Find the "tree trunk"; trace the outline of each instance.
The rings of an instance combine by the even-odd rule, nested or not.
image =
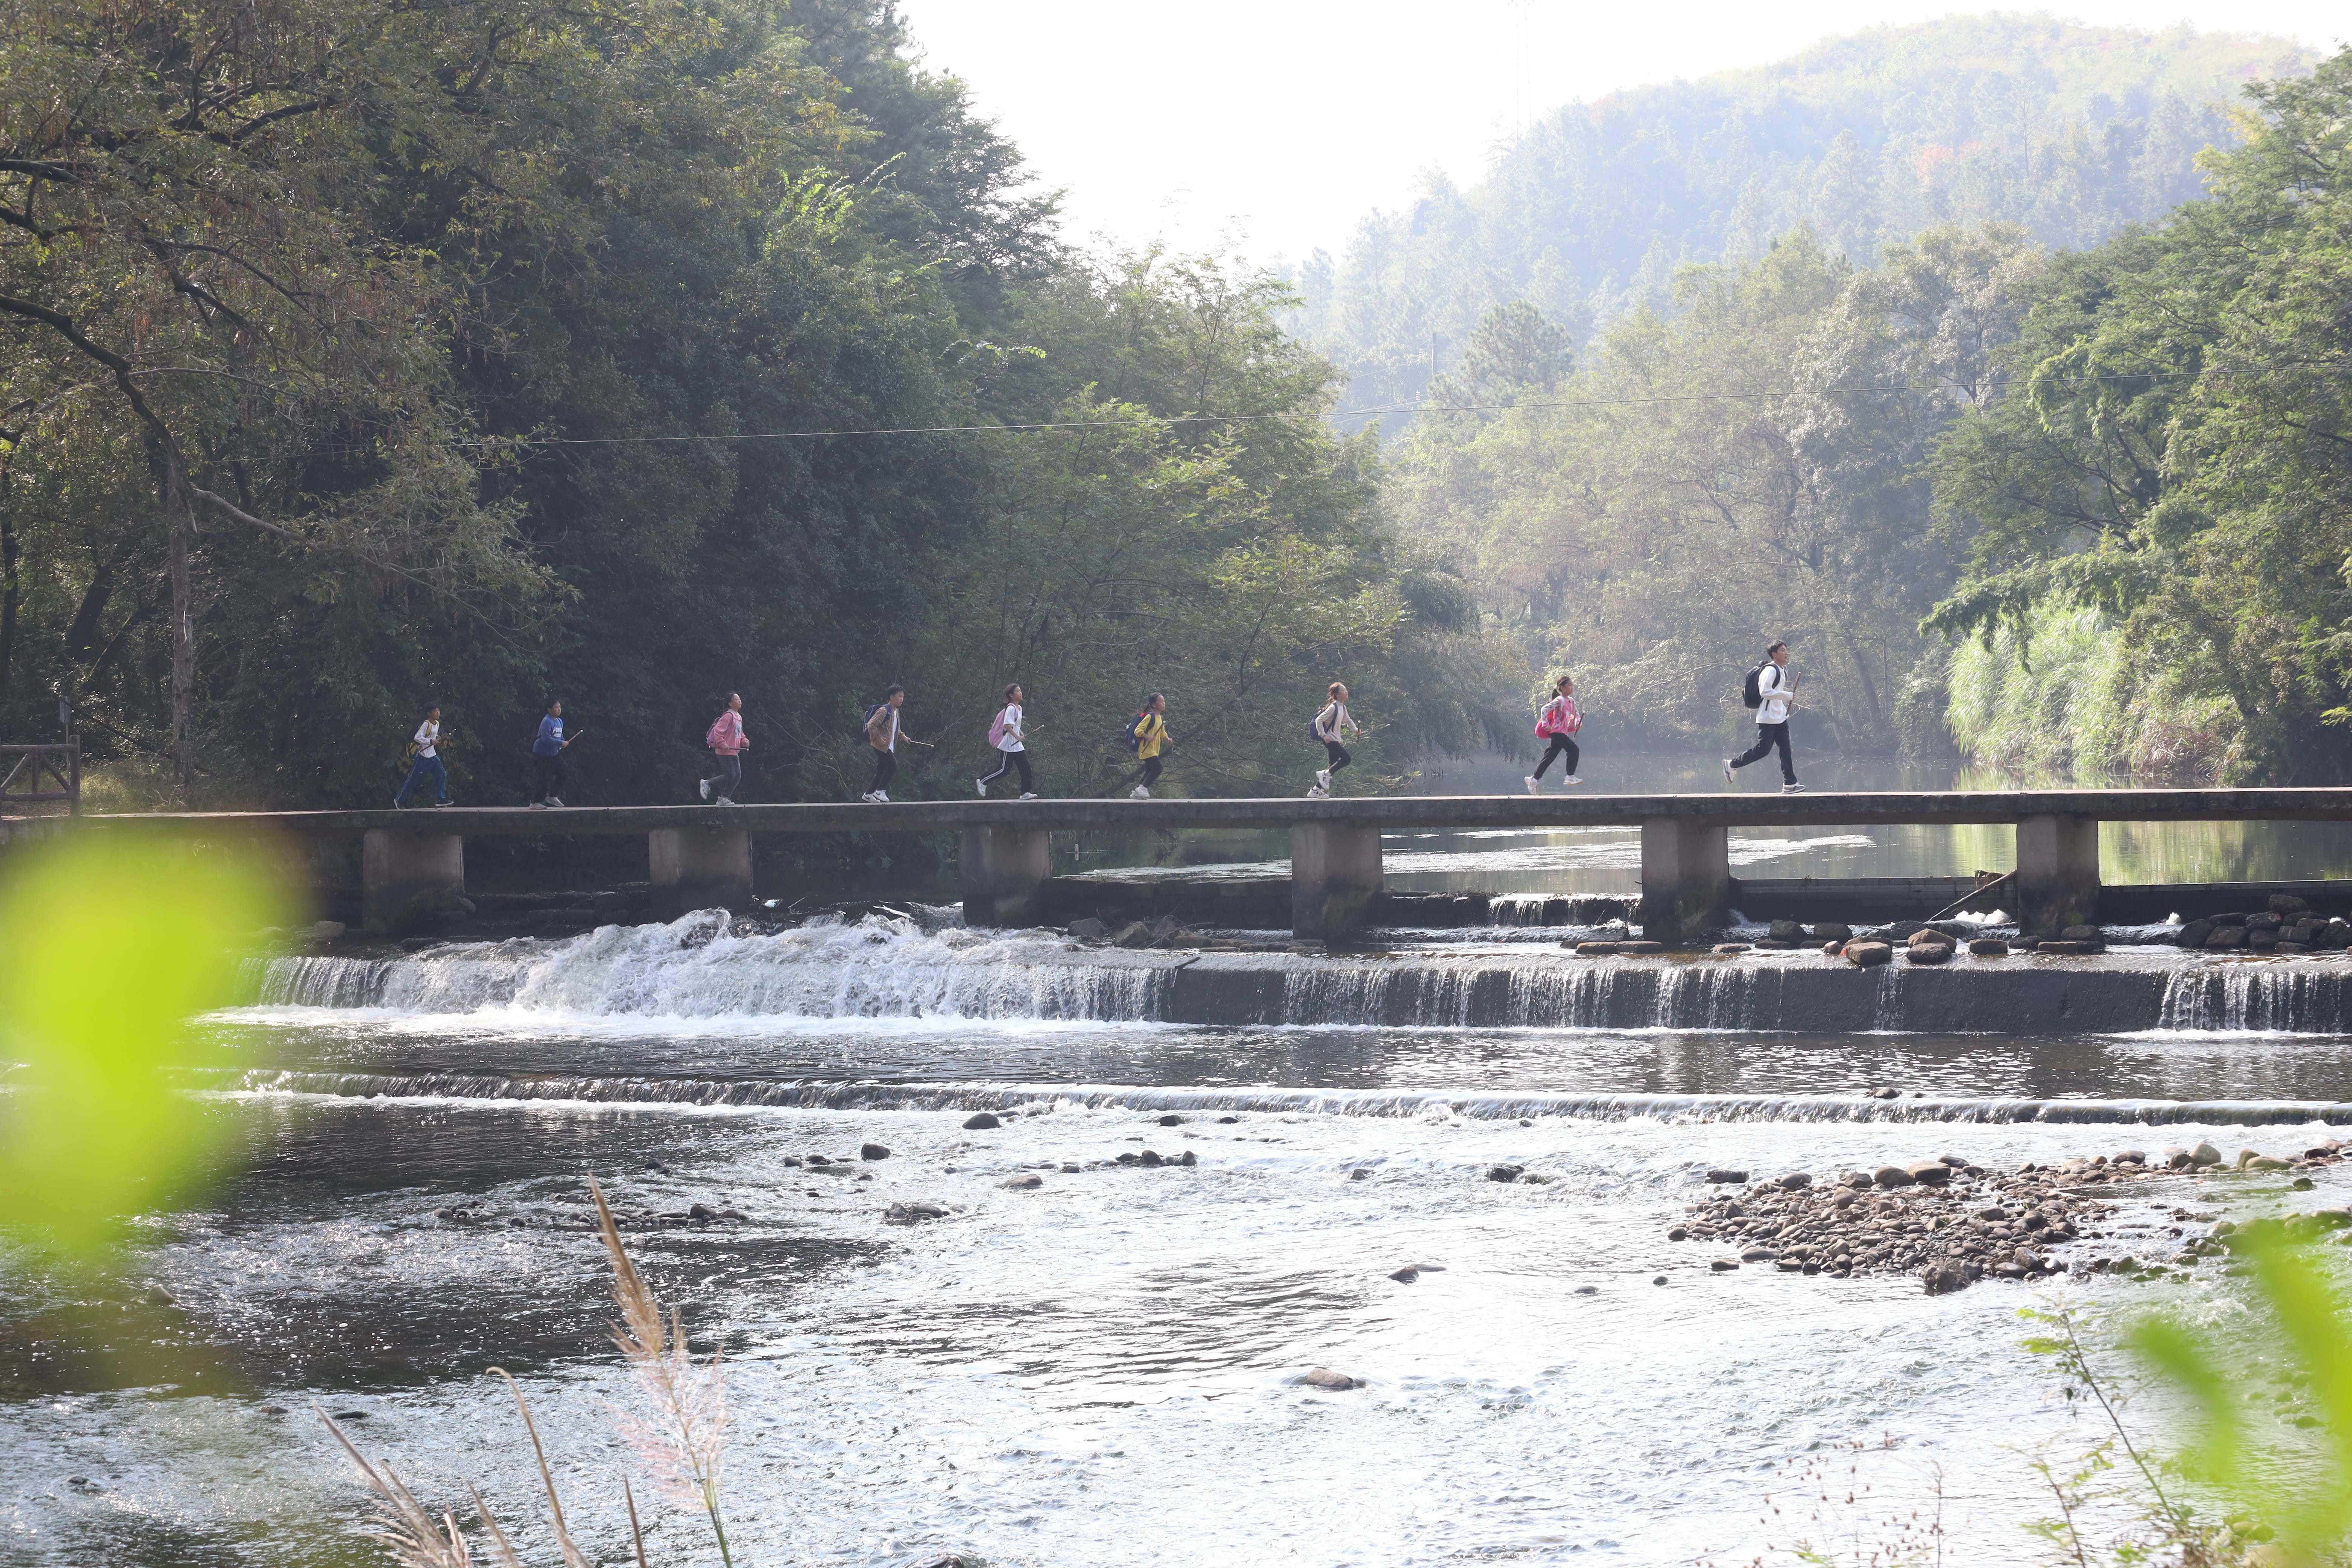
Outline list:
[[[0,459],[0,709],[5,707],[12,673],[14,647],[17,637],[20,597],[19,547],[11,504],[14,477],[5,459]]]
[[[193,717],[194,662],[190,554],[190,523],[178,455],[167,452],[165,461],[164,517],[169,537],[171,700],[172,703],[172,750],[184,806],[194,807],[194,771]]]

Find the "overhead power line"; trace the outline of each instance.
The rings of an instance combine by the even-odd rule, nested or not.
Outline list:
[[[1291,419],[1305,420],[1372,418],[1394,414],[1486,413],[1717,403],[1755,403],[1805,396],[1950,391],[1948,381],[1790,389],[1745,393],[1718,392],[1630,397],[1527,401],[1505,404],[1406,404],[1335,410],[1322,416],[1288,410],[1246,413],[1144,416],[1142,421],[1161,426],[1246,423]],[[478,446],[506,441],[532,447],[700,443],[948,435],[995,435],[1112,427],[1139,421],[1123,418],[919,426],[852,427],[714,434],[629,435],[583,437],[487,437],[458,444]],[[2193,379],[2201,374],[2228,374],[2225,370],[2105,374],[2072,378],[2072,386],[2107,382]]]

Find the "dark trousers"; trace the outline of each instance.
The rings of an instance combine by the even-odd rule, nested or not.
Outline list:
[[[1003,776],[1010,769],[1017,771],[1024,793],[1034,793],[1034,783],[1031,766],[1025,751],[1018,752],[1001,752],[998,768],[978,780],[983,784],[992,783]]]
[[[1326,741],[1327,757],[1327,772],[1334,773],[1349,765],[1352,759],[1347,750],[1336,741]]]
[[[421,783],[429,781],[433,784],[436,800],[445,801],[448,799],[446,767],[437,756],[420,755],[415,758],[410,771],[395,798],[396,805],[404,800],[412,789]]]
[[[1549,736],[1549,747],[1534,770],[1533,776],[1538,779],[1543,777],[1550,763],[1557,757],[1564,759],[1563,771],[1565,775],[1574,775],[1579,769],[1580,751],[1574,741],[1566,734],[1555,733]]]
[[[562,754],[543,755],[534,752],[532,756],[533,779],[532,797],[535,801],[559,797],[566,784],[566,770]]]
[[[742,773],[740,754],[715,753],[719,766],[719,772],[706,780],[713,796],[726,796],[731,799],[740,786]]]
[[[1131,775],[1122,788],[1130,789],[1139,784],[1148,788],[1156,784],[1161,775],[1164,759],[1156,755],[1143,761],[1137,773]]]
[[[884,791],[895,775],[897,762],[894,752],[877,750],[875,753],[875,764],[873,777],[867,794]]]
[[[1736,769],[1762,759],[1777,746],[1784,784],[1798,783],[1791,758],[1787,721],[1776,723],[1759,723],[1757,742],[1745,752],[1732,759],[1731,765]]]

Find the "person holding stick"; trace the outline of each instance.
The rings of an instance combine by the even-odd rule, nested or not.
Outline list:
[[[895,682],[888,687],[884,701],[869,710],[864,724],[864,736],[875,754],[873,779],[868,790],[859,797],[863,802],[888,804],[887,789],[897,769],[897,745],[903,737],[908,744],[926,744],[900,735],[899,717],[906,695],[904,686]]]
[[[441,710],[436,702],[426,706],[424,716],[409,747],[413,763],[393,803],[394,809],[404,809],[406,795],[418,784],[428,781],[434,785],[436,806],[446,807],[454,804],[448,795],[446,768],[436,754],[441,737]]]
[[[1003,693],[1004,706],[992,721],[989,740],[1000,755],[995,770],[974,780],[977,795],[985,799],[989,784],[1003,776],[1009,769],[1017,769],[1022,789],[1021,800],[1035,799],[1031,766],[1025,752],[1025,738],[1023,688],[1016,682],[1006,685]]]
[[[561,700],[550,699],[532,744],[533,786],[534,807],[562,807],[565,805],[557,792],[566,785],[562,753],[578,736],[565,737]]]
[[[1164,767],[1163,754],[1172,742],[1164,721],[1166,700],[1163,694],[1154,692],[1127,728],[1127,736],[1141,766],[1129,778],[1134,786],[1129,791],[1129,798],[1150,798],[1151,786],[1157,783]]]

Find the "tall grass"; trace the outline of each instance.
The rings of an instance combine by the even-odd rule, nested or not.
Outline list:
[[[728,1438],[728,1405],[720,1356],[697,1363],[688,1351],[680,1317],[674,1307],[667,1313],[631,1258],[601,1185],[592,1178],[589,1184],[614,1281],[612,1293],[620,1316],[610,1335],[634,1370],[646,1411],[616,1411],[617,1424],[661,1496],[707,1519],[724,1568],[732,1568],[721,1509],[720,1468]],[[400,1568],[473,1568],[474,1539],[452,1512],[433,1513],[387,1463],[371,1462],[333,1418],[320,1411],[320,1418],[351,1458],[376,1500],[377,1520],[371,1532]],[[490,1368],[507,1385],[522,1420],[545,1495],[548,1521],[564,1568],[593,1568],[572,1537],[535,1418],[518,1384],[502,1368]],[[507,1536],[478,1489],[468,1483],[479,1531],[488,1540],[485,1562],[498,1568],[523,1568]],[[633,1489],[625,1476],[622,1486],[637,1568],[648,1568]]]
[[[1948,670],[1946,723],[1961,752],[1977,764],[2032,781],[2129,779],[2154,784],[2197,784],[2218,780],[2234,752],[2240,726],[2227,699],[2190,694],[2189,672],[2171,662],[2175,655],[2137,645],[2102,610],[2049,601],[2037,606],[2019,624],[2004,624],[1988,639],[1973,639],[1953,651]]]

